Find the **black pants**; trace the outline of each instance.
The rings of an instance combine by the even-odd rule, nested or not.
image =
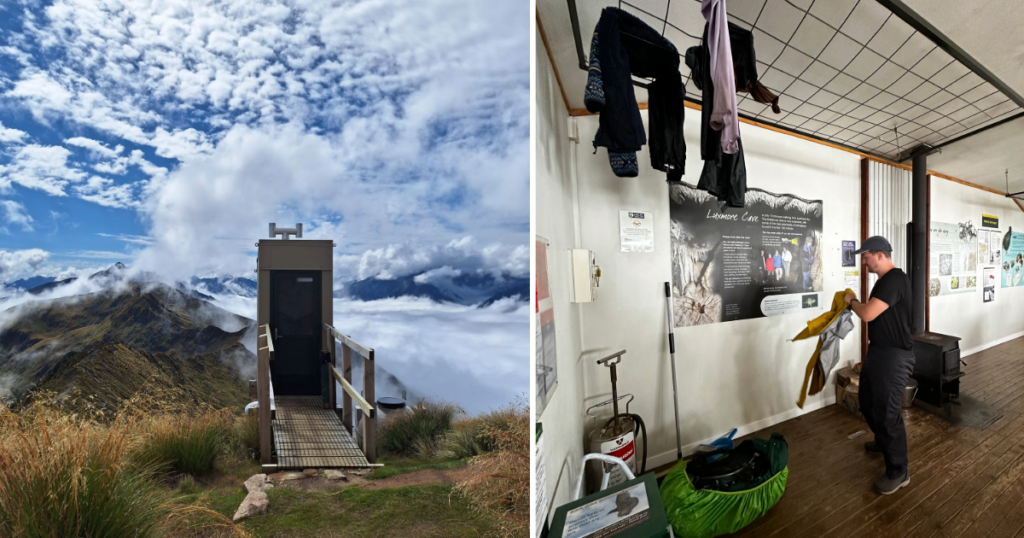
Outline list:
[[[868,351],[860,376],[859,397],[861,410],[885,459],[886,473],[889,478],[900,478],[907,472],[908,456],[906,431],[901,412],[903,395],[909,377],[912,373],[915,359],[912,351],[895,348],[885,348],[869,345]]]

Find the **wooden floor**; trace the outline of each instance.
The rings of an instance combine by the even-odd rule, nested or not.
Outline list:
[[[336,414],[321,407],[321,398],[317,396],[277,396],[276,401],[276,418],[272,421],[273,437],[278,469],[335,468],[360,468],[373,467],[345,428]]]
[[[972,396],[1003,412],[1003,417],[984,430],[956,427],[915,407],[904,410],[909,449],[910,485],[887,497],[872,491],[872,482],[885,470],[881,455],[865,453],[863,442],[872,438],[866,424],[836,404],[752,434],[764,438],[774,431],[784,434],[790,446],[788,487],[782,499],[767,514],[733,536],[754,537],[829,537],[852,536],[877,537],[1024,537],[1024,337],[965,358],[961,394]],[[869,434],[850,440],[846,436],[863,429]]]

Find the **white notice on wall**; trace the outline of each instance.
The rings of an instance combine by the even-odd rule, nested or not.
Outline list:
[[[621,252],[654,252],[654,233],[653,212],[620,210],[620,228]]]
[[[859,293],[860,283],[860,278],[858,270],[846,270],[845,273],[845,280],[846,288],[852,290],[856,293]]]
[[[536,437],[534,467],[535,484],[533,500],[536,526],[535,531],[536,536],[540,535],[547,517],[548,502],[547,497],[547,487],[546,478],[544,470],[545,466],[544,461],[544,437],[542,428],[540,423],[538,423]]]

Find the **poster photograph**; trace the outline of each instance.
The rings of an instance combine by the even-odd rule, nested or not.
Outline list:
[[[758,189],[747,189],[744,208],[720,208],[715,197],[686,183],[670,185],[671,258],[672,262],[674,327],[682,327],[794,313],[813,308],[821,309],[823,250],[821,243],[823,204],[786,194],[776,194]]]
[[[541,415],[557,385],[557,366],[553,301],[550,294],[548,270],[548,241],[538,236],[535,241],[535,283],[536,351],[536,395],[537,417]]]
[[[964,223],[952,223],[932,222],[930,230],[930,263],[929,288],[931,296],[970,292],[977,291],[977,280],[979,249],[978,242],[978,232],[971,221]]]
[[[982,270],[983,278],[983,302],[986,303],[994,301],[995,296],[997,267],[987,267]]]
[[[856,241],[848,241],[844,240],[842,243],[842,267],[855,267],[857,264],[857,256],[853,253],[856,249]]]
[[[1002,288],[1024,286],[1024,233],[1014,232],[1010,229],[1003,237],[1002,245],[1003,249],[1002,264]]]

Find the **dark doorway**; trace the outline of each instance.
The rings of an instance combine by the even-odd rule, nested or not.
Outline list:
[[[319,358],[322,329],[321,273],[317,271],[271,271],[270,323],[274,338],[275,358],[269,363],[275,395],[319,395],[321,391]]]

